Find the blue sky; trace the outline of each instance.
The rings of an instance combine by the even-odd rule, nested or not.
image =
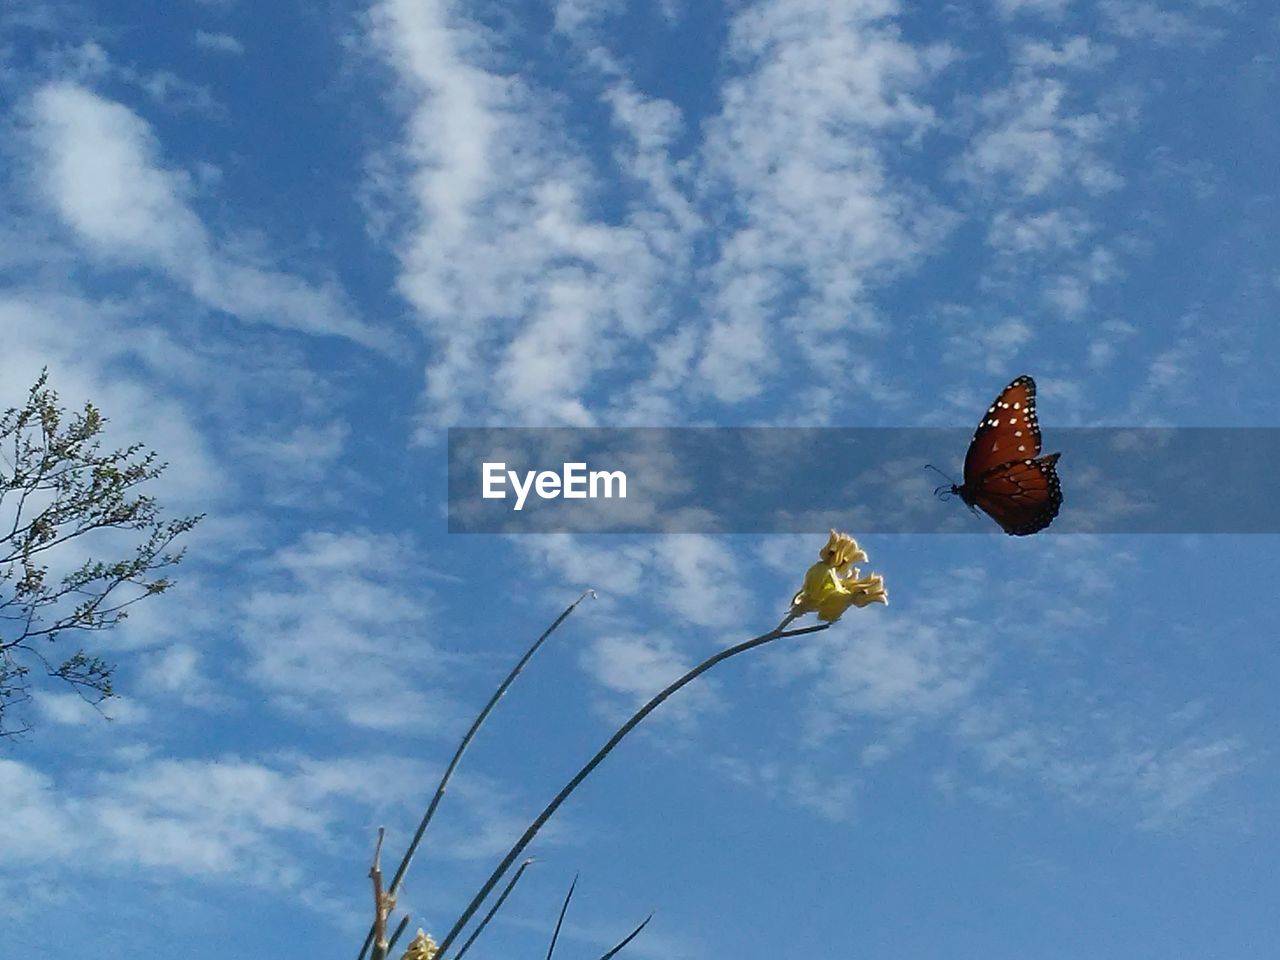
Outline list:
[[[1273,426],[1277,420],[1277,16],[1266,4],[1224,0],[995,0],[948,6],[873,0],[474,3],[410,0],[316,5],[183,0],[166,5],[21,0],[0,10],[0,408],[17,402],[43,365],[66,402],[97,401],[120,443],[142,438],[172,464],[156,491],[175,512],[205,512],[175,589],[104,640],[121,666],[110,725],[57,688],[33,700],[34,736],[0,747],[0,913],[8,948],[118,958],[161,945],[190,957],[353,956],[368,919],[367,858],[379,823],[399,852],[465,722],[526,643],[586,586],[600,593],[570,620],[504,703],[463,767],[402,899],[437,937],[521,828],[634,705],[708,652],[774,626],[823,537],[447,536],[443,434],[448,425],[969,426],[1013,375],[1035,375],[1048,445],[1055,425]],[[571,876],[582,873],[559,956],[594,957],[652,910],[633,957],[718,957],[1249,958],[1277,940],[1275,541],[1271,537],[863,537],[893,605],[852,612],[832,630],[731,663],[666,707],[587,784],[534,846],[538,861],[482,944],[492,957],[542,950]],[[1069,511],[1072,463],[1060,463]]]

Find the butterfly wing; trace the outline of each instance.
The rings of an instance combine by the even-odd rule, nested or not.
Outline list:
[[[1030,535],[1047,527],[1057,515],[1063,499],[1056,467],[1060,454],[1055,453],[1039,458],[1027,458],[1001,464],[987,471],[980,479],[967,500],[990,516],[1010,535]]]
[[[1041,437],[1035,406],[1036,387],[1033,378],[1024,375],[1016,378],[1003,390],[986,412],[969,445],[964,464],[964,487],[975,491],[986,475],[996,467],[1039,457],[1041,449]]]

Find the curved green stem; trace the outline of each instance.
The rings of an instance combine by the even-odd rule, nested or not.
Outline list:
[[[390,951],[394,948],[406,929],[410,921],[410,916],[407,914],[402,917],[388,943],[386,950],[388,956],[390,955]]]
[[[746,651],[783,638],[808,634],[827,629],[831,625],[826,623],[791,631],[784,630],[797,616],[789,613],[777,627],[767,633],[725,649],[700,663],[656,695],[632,715],[562,789],[533,821],[476,894],[440,944],[435,960],[443,960],[448,949],[504,874],[561,805],[627,735],[668,698],[692,681],[718,664]]]
[[[587,589],[579,598],[569,605],[528,649],[497,688],[463,737],[444,773],[406,852],[395,873],[388,891],[391,896],[397,894],[405,874],[446,791],[449,782],[463,755],[480,728],[499,701],[540,647],[586,597],[595,595],[593,590]],[[358,956],[358,960],[364,960],[374,938],[374,928],[372,925]]]
[[[514,874],[502,893],[483,919],[460,949],[455,960],[461,960],[471,946],[496,914],[510,894],[529,865],[533,863],[532,858],[524,861]]]
[[[575,875],[564,901],[556,923],[549,947],[546,960],[552,960],[555,949],[569,905],[575,892],[578,875]]]
[[[653,914],[651,914],[643,921],[626,937],[614,947],[602,956],[599,960],[609,960],[627,946],[647,925],[653,919]]]

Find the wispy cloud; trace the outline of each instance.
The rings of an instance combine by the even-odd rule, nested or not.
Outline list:
[[[139,681],[140,687],[150,693],[158,693],[174,699],[187,706],[210,709],[228,704],[229,697],[218,692],[208,676],[208,668],[203,651],[187,643],[174,643],[149,654]]]
[[[34,694],[33,698],[43,720],[62,726],[83,726],[102,723],[105,719],[121,725],[132,725],[144,722],[148,719],[148,710],[133,699],[117,696],[96,705],[74,692],[61,692],[57,693],[40,691]]]
[[[388,349],[393,338],[359,319],[342,291],[334,283],[315,284],[245,258],[230,243],[215,241],[192,207],[191,178],[179,170],[162,165],[159,146],[149,125],[131,109],[75,83],[57,82],[42,86],[32,98],[30,137],[32,148],[30,176],[55,212],[102,264],[153,269],[167,275],[205,305],[243,319],[311,333],[343,337],[380,350]]]
[[[875,622],[859,625],[857,643],[850,643],[840,638],[828,639],[809,645],[801,657],[817,668],[816,711],[813,720],[818,729],[836,730],[851,716],[881,717],[897,723],[915,723],[948,713],[970,699],[986,669],[984,646],[977,641],[960,642],[936,628],[908,621],[886,622],[888,617],[878,617]]]
[[[11,861],[38,865],[46,881],[63,868],[100,875],[122,870],[227,880],[278,889],[307,899],[323,893],[303,869],[299,854],[305,848],[317,850],[343,838],[353,819],[362,820],[369,811],[403,803],[411,789],[413,761],[385,756],[326,759],[300,757],[270,761],[251,760],[232,755],[208,759],[145,759],[73,784],[60,782],[20,761],[0,759],[0,797],[7,814],[0,826],[0,839]]]
[[[235,56],[244,54],[244,45],[234,36],[227,33],[197,30],[194,36],[194,42],[196,46],[204,50],[214,53]]]
[[[1007,210],[999,211],[992,220],[989,232],[989,242],[999,252],[1011,255],[1034,255],[1074,250],[1095,228],[1080,210],[1069,206],[1043,211],[1020,214]]]
[[[698,535],[679,535],[662,538],[657,547],[655,565],[665,581],[655,590],[655,595],[684,622],[703,627],[745,629],[754,612],[751,594],[743,582],[732,540]],[[760,630],[773,626],[771,622]]]
[[[966,311],[956,310],[963,323],[962,330],[949,337],[949,351],[952,358],[972,369],[981,367],[995,377],[1004,376],[1019,353],[1033,339],[1034,333],[1032,326],[1018,317],[1007,317],[990,322],[976,330]]]
[[[1046,76],[1018,78],[1010,86],[984,96],[977,107],[983,126],[962,159],[958,172],[967,181],[990,189],[999,184],[1017,197],[1033,197],[1065,184],[1078,185],[1090,193],[1104,193],[1122,186],[1123,179],[1102,157],[1098,150],[1108,126],[1108,118],[1095,111],[1075,112],[1069,104],[1069,90],[1062,81]]]
[[[576,4],[559,8],[561,29],[573,35],[618,140],[607,162],[592,160],[591,144],[572,140],[554,103],[537,89],[491,69],[486,33],[447,4],[387,1],[373,9],[372,34],[394,69],[407,117],[403,154],[418,221],[400,242],[401,287],[438,350],[427,372],[426,401],[434,422],[454,422],[463,410],[536,422],[580,424],[688,415],[678,396],[737,404],[798,368],[828,375],[845,363],[863,368],[845,379],[869,387],[876,379],[849,335],[878,329],[869,291],[919,262],[947,233],[951,220],[941,206],[894,170],[934,122],[931,108],[914,95],[953,58],[945,45],[919,48],[900,39],[891,3],[756,3],[737,11],[730,26],[724,105],[692,148],[677,105],[642,93],[591,31],[607,8]],[[600,184],[605,176],[626,184],[627,200],[607,217],[597,212]],[[672,323],[675,306],[690,296],[702,302],[707,318]],[[799,308],[782,306],[797,295]]]
[[[701,192],[729,203],[705,304],[711,323],[698,364],[699,377],[719,400],[731,403],[753,397],[765,388],[794,343],[805,365],[821,375],[850,377],[847,368],[858,364],[866,351],[853,349],[857,333],[874,330],[878,324],[867,298],[870,286],[919,261],[946,233],[950,222],[945,210],[892,171],[890,143],[917,139],[935,122],[932,110],[914,94],[952,58],[946,46],[919,48],[903,41],[890,17],[899,10],[895,3],[766,2],[745,6],[730,22],[728,53],[733,72],[722,88],[722,110],[707,126]]]
[[[1056,43],[1043,40],[1024,40],[1013,55],[1015,65],[1024,70],[1034,71],[1049,68],[1096,69],[1112,61],[1116,55],[1115,49],[1083,35],[1073,35]]]
[[[1022,782],[1030,781],[1072,804],[1131,819],[1145,829],[1170,829],[1197,819],[1215,808],[1214,795],[1250,763],[1250,750],[1241,739],[1180,731],[1176,722],[1143,734],[1130,729],[1131,724],[1109,716],[1110,726],[1085,730],[1086,723],[1018,720],[1005,707],[976,705],[960,713],[954,731],[959,739],[969,745],[982,768]]]
[[[1226,33],[1220,25],[1209,23],[1203,14],[1214,7],[1229,11],[1230,4],[1206,3],[1202,2],[1190,4],[1191,9],[1170,9],[1175,5],[1154,3],[1149,0],[1100,0],[1098,8],[1106,28],[1113,34],[1130,39],[1141,39],[1163,45],[1185,44],[1195,47],[1204,47],[1220,41]]]
[[[423,561],[405,540],[392,536],[358,532],[309,532],[291,546],[283,547],[261,565],[261,581],[242,599],[238,622],[241,642],[250,660],[249,676],[269,691],[278,706],[338,718],[357,726],[379,729],[435,729],[452,714],[436,683],[442,660],[429,641],[429,602],[414,571]]]
[[[616,364],[623,343],[650,330],[652,315],[648,308],[661,272],[658,259],[643,232],[630,225],[606,223],[593,215],[595,184],[584,159],[565,146],[545,105],[519,80],[484,68],[485,35],[442,3],[387,0],[372,10],[372,34],[395,69],[403,99],[410,105],[403,150],[412,167],[411,188],[418,220],[402,246],[400,289],[414,306],[436,349],[427,373],[426,402],[433,415],[449,423],[476,405],[530,422],[591,423],[595,419],[582,400],[601,373]]]
[[[1056,19],[1060,17],[1074,0],[993,0],[995,8],[1002,16],[1009,17],[1028,15],[1036,15]]]
[[[167,69],[150,70],[114,60],[100,43],[91,40],[58,51],[47,57],[43,67],[44,73],[66,82],[74,82],[90,88],[105,84],[121,85],[138,91],[168,112],[190,112],[216,119],[225,118],[225,106],[217,100],[210,88],[187,79]]]
[[[746,760],[738,757],[724,756],[715,759],[713,766],[739,786],[752,793],[762,793],[772,799],[784,801],[811,812],[828,821],[841,822],[849,820],[853,815],[857,794],[857,781],[848,774],[838,774],[827,780],[809,764],[803,761],[798,763],[769,760]]]
[[[97,302],[76,295],[14,286],[0,295],[0,321],[6,332],[6,350],[0,353],[0,380],[9,386],[12,402],[18,399],[18,390],[33,383],[42,368],[49,367],[52,384],[65,404],[76,409],[91,400],[110,418],[105,435],[108,442],[123,446],[143,438],[152,448],[163,450],[171,466],[155,483],[154,491],[172,509],[205,509],[225,501],[230,483],[207,437],[183,398],[148,376],[157,368],[164,370],[160,383],[168,376],[186,377],[196,356],[187,345],[181,345],[137,320],[134,303]],[[131,377],[114,374],[121,364],[140,362],[143,369]],[[166,397],[166,404],[153,403],[157,396]],[[85,343],[96,343],[95,350],[85,350]]]
[[[601,687],[623,699],[623,715],[642,704],[689,670],[693,665],[668,639],[658,637],[605,636],[596,641],[582,653],[580,660],[585,670]],[[713,687],[704,683],[697,688],[687,691],[678,700],[666,705],[662,716],[689,719],[694,713],[713,707],[717,701]],[[610,714],[618,714],[617,710],[610,709]]]

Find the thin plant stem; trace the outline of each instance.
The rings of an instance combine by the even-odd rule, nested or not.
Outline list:
[[[506,871],[560,806],[630,732],[669,697],[719,663],[752,649],[783,638],[803,635],[826,630],[831,624],[825,623],[790,631],[785,629],[798,615],[789,612],[778,626],[766,633],[723,650],[700,663],[652,698],[625,722],[548,804],[534,820],[481,887],[440,944],[435,960],[443,960],[448,949]]]
[[[512,891],[528,866],[533,863],[534,859],[527,859],[519,867],[497,900],[470,936],[464,943],[457,955],[456,960],[461,960],[468,950],[495,915]]]
[[[406,872],[447,789],[449,782],[463,755],[480,728],[499,701],[540,647],[585,598],[595,596],[595,591],[588,589],[566,608],[529,648],[496,689],[488,701],[472,722],[471,726],[461,740],[442,776],[437,788],[393,877],[389,890],[392,897],[397,894]],[[363,960],[374,938],[374,930],[372,926],[358,955],[358,960]]]
[[[552,938],[549,947],[546,960],[552,960],[554,952],[567,910],[572,899],[578,879],[578,875],[576,874],[570,886],[565,898],[554,929]]]
[[[600,960],[609,960],[622,950],[644,929],[653,917],[653,914],[651,914],[643,921],[625,938],[600,958]]]
[[[388,943],[387,950],[388,955],[402,936],[410,922],[410,916],[407,914],[402,917]]]

